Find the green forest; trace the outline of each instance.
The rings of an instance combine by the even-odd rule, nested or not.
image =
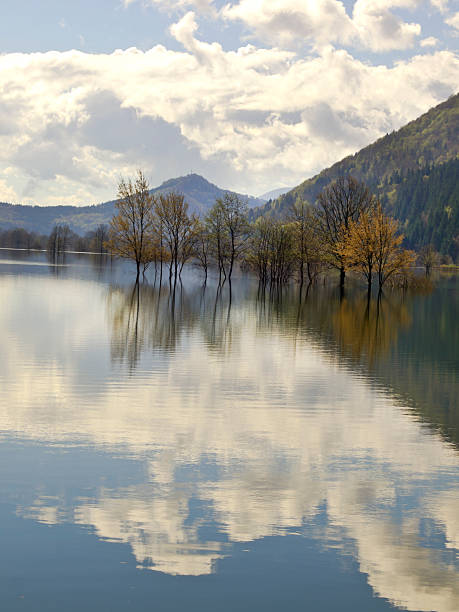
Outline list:
[[[459,158],[440,165],[427,165],[419,170],[409,170],[405,173],[395,172],[390,178],[387,185],[389,189],[382,193],[381,200],[387,212],[398,219],[405,235],[405,243],[407,247],[418,250],[423,246],[432,244],[436,251],[451,257],[453,261],[457,261],[459,254]]]

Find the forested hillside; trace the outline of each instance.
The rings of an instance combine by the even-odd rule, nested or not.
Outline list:
[[[428,165],[419,170],[408,170],[405,174],[397,172],[389,178],[381,199],[387,212],[399,219],[404,232],[406,245],[411,248],[418,248],[423,245],[432,244],[437,251],[451,256],[453,260],[457,261],[459,254],[459,158],[439,165]]]
[[[387,135],[353,155],[342,160],[273,201],[258,209],[256,214],[283,216],[298,199],[314,204],[319,193],[327,185],[340,176],[351,174],[368,185],[381,199],[391,214],[403,223],[405,233],[411,246],[418,247],[431,240],[442,253],[457,257],[457,247],[453,241],[459,236],[457,184],[459,177],[457,161],[459,157],[459,93],[397,131]]]

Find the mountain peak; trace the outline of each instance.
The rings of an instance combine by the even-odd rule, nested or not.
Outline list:
[[[186,184],[190,184],[206,186],[210,185],[215,186],[203,176],[196,173],[191,172],[189,174],[174,178],[168,179],[161,184],[157,189],[161,189],[165,187],[169,187],[176,184],[181,185]]]

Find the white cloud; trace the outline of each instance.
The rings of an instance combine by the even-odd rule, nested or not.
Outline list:
[[[449,7],[449,0],[430,0],[433,7],[437,8],[439,11],[443,13],[447,11]]]
[[[14,188],[7,184],[5,180],[0,179],[0,202],[5,202],[14,203],[18,201],[18,198]]]
[[[171,12],[180,11],[191,8],[201,13],[215,14],[215,12],[213,0],[124,0],[124,4],[127,8],[130,5],[137,3],[141,3],[145,6],[157,7],[157,8]]]
[[[459,80],[459,58],[450,51],[415,56],[392,67],[373,65],[355,59],[347,52],[326,46],[313,57],[301,57],[290,51],[243,46],[235,51],[225,51],[220,44],[199,41],[194,13],[188,13],[170,29],[185,50],[178,53],[159,45],[144,53],[134,48],[109,54],[89,54],[76,51],[2,55],[0,61],[0,177],[6,167],[15,166],[14,188],[19,197],[46,203],[86,203],[112,198],[120,172],[127,173],[142,165],[149,172],[154,183],[195,169],[221,185],[247,193],[259,193],[279,183],[294,184],[411,120],[455,91]],[[13,186],[11,175],[2,176],[9,186]]]
[[[323,44],[341,41],[349,41],[353,34],[353,26],[342,2],[334,0],[308,0],[300,3],[295,0],[241,0],[236,4],[227,4],[222,10],[222,16],[228,20],[240,20],[261,38],[283,44],[287,44],[303,38]]]
[[[339,0],[307,0],[301,3],[296,0],[241,0],[236,4],[226,4],[221,13],[226,20],[240,20],[260,38],[280,44],[290,44],[304,41],[317,45],[336,43],[364,47],[378,52],[411,47],[421,32],[420,24],[405,22],[393,13],[392,9],[401,8],[416,8],[419,4],[419,0],[358,0],[354,3],[352,18],[346,11],[344,4]]]
[[[419,4],[419,0],[357,0],[354,6],[353,19],[361,44],[375,51],[388,51],[394,49],[404,49],[412,47],[417,36],[421,35],[421,26],[416,23],[407,23],[393,13],[390,9],[397,8],[414,8]]]
[[[447,24],[458,31],[459,31],[459,11],[458,11],[450,17],[449,18],[445,20]]]
[[[420,41],[420,46],[425,48],[426,47],[434,47],[438,45],[438,39],[434,37],[428,37]]]

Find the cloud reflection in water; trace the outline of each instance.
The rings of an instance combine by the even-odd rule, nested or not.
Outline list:
[[[1,390],[0,430],[8,436],[51,444],[81,444],[143,463],[144,482],[100,487],[92,494],[72,501],[45,496],[41,482],[31,503],[18,508],[18,514],[50,525],[68,521],[91,528],[101,538],[129,543],[139,565],[174,575],[203,575],[218,571],[218,560],[231,553],[231,544],[295,532],[313,535],[327,545],[351,549],[375,594],[407,609],[454,611],[459,605],[458,555],[458,451],[403,408],[391,392],[376,389],[369,378],[340,350],[352,325],[351,304],[318,308],[294,301],[280,305],[235,288],[231,309],[226,297],[198,288],[173,295],[166,289],[109,287],[81,281],[27,280],[27,284],[2,278],[3,302],[0,314],[0,327],[9,357],[0,362]],[[374,360],[393,343],[398,331],[411,325],[408,303],[384,309],[386,332],[378,348],[374,321],[368,321],[368,338],[355,341],[353,350]],[[430,540],[425,533],[428,523],[442,534],[444,545]],[[33,331],[24,323],[32,303],[36,314]],[[317,519],[325,513],[326,527]],[[331,322],[325,331],[323,320]]]

